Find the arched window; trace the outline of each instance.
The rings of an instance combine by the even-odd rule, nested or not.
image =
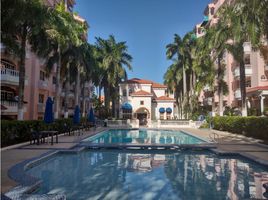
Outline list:
[[[128,93],[129,97],[133,92],[133,89],[131,87],[129,90],[129,95]]]

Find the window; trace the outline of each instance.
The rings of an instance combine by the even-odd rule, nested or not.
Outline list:
[[[213,15],[214,15],[215,8],[213,6],[210,10],[210,14]]]
[[[246,54],[245,57],[244,61],[246,65],[250,65],[251,64],[250,59],[250,54]]]
[[[123,89],[123,95],[124,97],[127,96],[127,90],[125,89]]]
[[[125,109],[121,110],[124,112],[122,112],[123,114],[123,119],[132,119],[132,110]]]
[[[57,77],[53,76],[52,81],[53,84],[56,84],[56,78]]]
[[[39,98],[38,102],[40,103],[44,103],[44,95],[43,94],[39,94]]]
[[[129,96],[133,93],[133,89],[130,88],[129,91]]]
[[[171,113],[166,113],[166,119],[169,120],[171,119]]]
[[[144,105],[144,101],[140,101],[140,105]]]
[[[44,71],[40,71],[40,80],[43,80],[44,82],[45,78],[45,72]]]
[[[251,78],[250,78],[246,79],[245,87],[246,86],[247,87],[251,87]]]
[[[15,97],[14,93],[7,91],[1,91],[1,100],[14,100],[14,95]]]

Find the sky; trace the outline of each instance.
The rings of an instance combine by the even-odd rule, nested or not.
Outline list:
[[[99,37],[106,39],[113,34],[118,42],[125,41],[128,47],[128,52],[133,58],[132,64],[133,70],[128,72],[128,78],[139,78],[151,80],[156,82],[163,83],[163,76],[171,62],[166,59],[166,45],[173,41],[175,32],[182,37],[189,31],[193,30],[196,24],[202,22],[203,18],[203,12],[207,4],[213,0],[76,0],[74,11],[87,20],[90,27],[88,34],[88,43],[95,44],[95,37]]]

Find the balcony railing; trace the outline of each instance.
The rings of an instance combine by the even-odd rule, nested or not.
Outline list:
[[[245,75],[247,76],[251,76],[252,74],[252,70],[251,65],[245,65]],[[235,68],[234,72],[234,76],[237,77],[241,76],[240,75],[240,70],[237,66],[237,68]]]
[[[48,89],[48,81],[46,80],[39,80],[38,85],[40,89]]]
[[[3,114],[12,113],[16,114],[18,111],[18,102],[13,100],[2,100],[1,98],[1,105],[5,107],[5,109],[2,109],[1,112]],[[26,111],[26,107],[24,105],[24,112]]]
[[[5,83],[5,84],[9,84],[18,86],[19,84],[19,71],[11,69],[5,68],[1,68],[1,75],[0,79],[2,84]],[[25,85],[29,84],[28,83],[27,77],[25,75]]]

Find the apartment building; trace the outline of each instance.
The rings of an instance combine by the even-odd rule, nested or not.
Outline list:
[[[26,77],[25,79],[24,102],[24,120],[37,119],[43,119],[45,108],[46,99],[49,97],[55,97],[56,93],[55,87],[56,79],[56,65],[48,76],[46,72],[45,60],[40,58],[34,53],[31,51],[30,46],[27,45],[25,67],[25,73]],[[17,119],[18,109],[17,110],[18,98],[19,74],[18,58],[6,50],[5,46],[1,43],[1,78],[0,76],[1,84],[1,119]],[[83,98],[86,110],[89,108],[89,104],[92,88],[92,84],[89,82],[85,84],[84,98]],[[74,103],[74,87],[72,84],[69,96],[69,100],[68,104],[69,110],[69,114],[72,115],[75,106]],[[71,13],[75,2],[74,0],[65,0],[66,9]],[[44,3],[48,6],[54,7],[62,0],[44,0]],[[64,96],[65,92],[63,89],[61,95],[61,101],[60,105],[63,107],[64,103]],[[79,16],[76,16],[75,19],[82,22],[86,21]],[[62,109],[61,116],[64,116],[63,108]],[[82,96],[81,98],[81,106],[82,104]]]
[[[251,46],[250,42],[245,42],[244,45],[245,59],[244,57],[245,65],[246,84],[247,98],[247,104],[248,108],[252,108],[256,110],[256,115],[262,115],[266,107],[268,107],[268,65],[264,61],[259,51],[254,51]],[[239,63],[233,58],[232,54],[227,51],[225,51],[223,58],[225,66],[225,74],[224,79],[228,86],[228,95],[224,96],[224,107],[228,106],[234,108],[241,108],[241,102],[240,79]],[[222,5],[226,3],[230,2],[230,0],[214,0],[212,3],[208,4],[204,12],[204,18],[202,23],[196,25],[195,28],[196,37],[202,37],[205,33],[207,28],[212,26],[218,23],[218,19],[217,12]],[[219,97],[216,93],[213,100],[210,88],[206,87],[201,93],[199,100],[202,105],[212,105],[213,101],[215,101],[216,113],[219,101]]]

